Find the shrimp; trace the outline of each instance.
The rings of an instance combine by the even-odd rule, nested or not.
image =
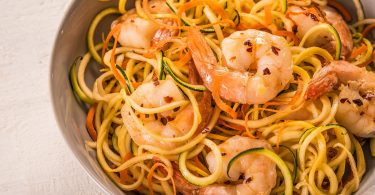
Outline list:
[[[237,192],[227,194],[269,194],[274,186],[276,185],[276,166],[274,162],[267,157],[257,154],[253,154],[242,157],[236,162],[231,169],[228,176],[223,170],[221,178],[217,181],[220,183],[228,181],[234,182],[239,180],[241,176],[245,177],[243,183],[233,186],[225,186],[216,185],[203,188],[204,194],[219,194],[219,192]],[[223,143],[219,145],[223,158],[223,165],[222,169],[227,170],[228,162],[235,156],[241,152],[251,148],[264,147],[270,149],[272,149],[269,143],[264,140],[254,139],[247,137],[239,136],[235,136],[230,138]],[[216,169],[215,160],[213,152],[209,152],[206,157],[210,172],[212,172]]]
[[[340,14],[336,12],[336,10],[332,8],[327,6],[321,7],[313,7],[307,8],[295,6],[291,6],[288,8],[289,18],[296,24],[297,28],[297,36],[302,39],[305,34],[314,26],[318,25],[320,23],[328,23],[332,25],[337,31],[341,40],[342,46],[341,52],[342,56],[348,56],[351,52],[353,48],[353,40],[349,29],[346,23]],[[320,37],[317,44],[322,47],[326,49],[331,53],[335,53],[335,48],[336,42],[328,37]]]
[[[118,40],[122,46],[138,48],[143,48],[147,49],[152,46],[156,46],[159,42],[170,38],[175,35],[179,31],[169,29],[162,27],[150,20],[145,19],[138,16],[135,9],[130,10],[112,23],[112,28],[119,24],[121,25],[121,29],[120,34]],[[164,1],[160,0],[154,0],[149,2],[149,7],[150,13],[155,14],[159,14],[170,13],[171,11],[167,6]],[[175,20],[171,19],[161,19],[160,21],[168,25],[176,25]]]
[[[322,8],[322,10],[325,14],[328,23],[330,23],[337,31],[341,40],[342,44],[342,51],[341,49],[342,56],[346,56],[350,55],[354,45],[353,43],[353,39],[351,33],[347,24],[340,14],[336,12],[336,10],[330,7],[327,6]],[[331,41],[331,46],[328,51],[331,51],[335,50],[335,43]]]
[[[172,80],[168,79],[167,80],[157,81],[157,83],[153,82],[148,82],[141,85],[131,94],[130,98],[143,107],[148,108],[159,107],[168,103],[185,99],[183,94]],[[192,125],[193,117],[194,116],[192,107],[190,104],[176,111],[167,111],[160,114],[163,119],[158,120],[159,117],[155,116],[147,116],[152,119],[142,121],[144,126],[155,133],[167,138],[185,135]],[[180,143],[164,142],[155,139],[145,132],[142,131],[137,125],[135,120],[130,116],[131,108],[126,106],[124,106],[121,111],[122,118],[130,135],[137,145],[150,145],[164,149],[171,149],[176,147]]]
[[[339,98],[340,102],[339,103],[337,112],[335,116],[337,122],[345,127],[354,134],[361,137],[375,137],[375,97],[375,73],[367,71],[365,68],[360,68],[345,61],[332,61],[329,65],[324,67],[318,72],[316,74],[309,84],[306,94],[306,99],[314,99],[332,90],[337,86],[341,84]]]
[[[237,102],[245,104],[257,104],[264,103],[274,98],[285,87],[292,77],[292,61],[291,52],[287,44],[286,40],[281,37],[270,34],[266,32],[251,29],[244,31],[238,31],[223,40],[221,46],[226,67],[218,65],[214,54],[202,34],[196,29],[190,29],[188,33],[188,45],[198,72],[207,88],[212,91],[215,76],[222,75],[225,82],[220,82],[219,93],[222,98],[233,102]]]
[[[164,40],[166,40],[174,36],[178,33],[178,30],[169,29],[165,27],[160,27],[162,28],[158,28],[153,37],[151,42],[151,46],[155,47],[158,43]],[[157,14],[158,13],[171,13],[171,11],[169,7],[167,5],[164,0],[153,0],[149,2],[150,12],[153,13]],[[176,20],[174,19],[167,19],[167,18],[162,20],[163,23],[169,26],[176,26],[177,24]]]
[[[174,165],[174,172],[173,177],[174,177],[177,189],[184,194],[197,194],[201,195],[218,194],[270,194],[271,190],[276,184],[277,175],[276,172],[276,165],[272,160],[259,154],[252,154],[241,157],[232,167],[228,175],[225,173],[229,162],[232,158],[241,152],[252,148],[263,147],[271,149],[271,145],[264,140],[254,139],[247,137],[239,136],[235,136],[230,138],[223,143],[219,145],[219,147],[222,153],[223,159],[222,175],[217,182],[221,184],[215,184],[204,187],[196,186],[184,180],[176,165]],[[209,166],[209,169],[212,173],[216,168],[214,154],[211,152],[205,157]],[[225,183],[231,182],[234,184],[222,184]]]
[[[211,117],[213,110],[211,102],[212,100],[211,92],[207,90],[202,93],[196,93],[196,97],[198,102],[199,108],[201,114],[202,120],[203,121],[199,124],[198,129],[202,129],[205,128],[208,123],[208,122]],[[192,84],[203,84],[203,82],[199,76],[199,74],[196,69],[194,63],[190,60],[188,64],[189,68],[189,82]]]
[[[161,119],[157,116],[147,116],[145,120],[142,121],[144,126],[148,129],[161,136],[168,138],[176,137],[185,135],[191,128],[193,124],[194,113],[192,105],[190,104],[184,107],[160,113]],[[150,108],[159,107],[176,101],[185,100],[185,98],[183,94],[172,80],[168,76],[166,80],[155,81],[144,83],[137,88],[130,96],[131,99],[139,105],[146,108]],[[150,145],[161,148],[166,150],[174,148],[184,143],[166,142],[160,141],[155,139],[145,132],[141,130],[134,119],[130,114],[132,108],[124,106],[122,109],[121,113],[124,123],[130,135],[137,145]],[[210,94],[202,95],[203,96],[197,95],[198,104],[202,119],[198,127],[197,133],[198,131],[203,129],[208,122],[212,113],[211,102],[211,98]]]

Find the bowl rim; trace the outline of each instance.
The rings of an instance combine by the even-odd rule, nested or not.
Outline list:
[[[80,166],[89,177],[102,191],[102,192],[106,194],[110,194],[111,190],[102,182],[99,179],[94,173],[90,166],[84,166],[82,158],[73,145],[73,144],[68,142],[67,137],[63,130],[63,126],[62,121],[58,119],[57,112],[57,104],[54,97],[53,88],[53,75],[52,70],[54,66],[54,62],[56,58],[57,53],[57,49],[56,45],[63,31],[63,27],[65,22],[69,16],[73,11],[73,9],[79,1],[75,0],[69,0],[63,11],[64,14],[62,18],[59,22],[59,25],[56,32],[52,47],[52,51],[49,63],[49,71],[48,75],[49,75],[48,81],[49,85],[49,92],[50,104],[52,104],[53,115],[60,133],[62,136],[65,143],[70,148],[70,152],[74,154],[74,161],[78,161]]]

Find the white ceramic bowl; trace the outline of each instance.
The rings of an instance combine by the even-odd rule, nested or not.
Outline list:
[[[86,34],[90,23],[94,16],[101,10],[110,6],[115,6],[117,2],[110,1],[108,2],[100,2],[97,0],[76,0],[72,2],[61,26],[56,39],[50,72],[50,86],[56,118],[61,131],[72,151],[81,164],[94,181],[108,194],[119,194],[123,193],[105,174],[97,162],[94,151],[85,147],[84,141],[90,139],[85,126],[86,111],[75,98],[70,86],[68,74],[71,64],[78,55],[82,55],[87,52],[86,41]],[[367,166],[367,170],[357,194],[375,194],[375,159],[371,158],[366,145],[365,151]],[[375,17],[375,0],[362,0],[363,6],[366,12],[367,17]],[[92,80],[97,74],[93,65],[89,67],[88,74],[88,80]],[[354,14],[354,7],[350,0],[340,0],[351,8]],[[108,24],[100,27],[105,31],[109,30],[109,21]],[[128,0],[128,5],[133,8],[133,0]]]

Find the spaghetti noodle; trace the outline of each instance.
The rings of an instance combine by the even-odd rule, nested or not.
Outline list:
[[[371,66],[373,58],[373,46],[370,40],[358,35],[364,30],[364,36],[370,35],[375,19],[365,19],[359,0],[354,0],[358,15],[358,21],[349,27],[354,38],[344,36],[342,26],[347,26],[346,22],[339,24],[330,23],[328,15],[323,12],[329,5],[345,11],[345,20],[351,20],[344,5],[336,1],[327,4],[327,0],[249,0],[245,1],[211,0],[166,0],[135,0],[135,9],[125,10],[127,0],[120,0],[118,6],[101,11],[93,20],[88,35],[88,52],[81,60],[77,59],[70,72],[70,77],[75,94],[90,107],[86,123],[92,141],[86,141],[87,145],[96,151],[98,162],[111,179],[124,191],[134,190],[147,194],[159,194],[194,193],[215,194],[219,188],[229,194],[239,192],[245,184],[251,191],[241,191],[250,194],[262,193],[269,194],[350,194],[357,190],[366,166],[361,145],[349,126],[341,124],[337,116],[346,100],[341,97],[342,88],[322,92],[318,97],[307,97],[316,78],[332,62],[343,59],[355,66]],[[264,41],[275,44],[262,54],[269,60],[271,55],[287,63],[284,47],[290,54],[290,72],[274,72],[268,68],[263,70],[262,78],[271,74],[270,80],[279,75],[289,77],[272,98],[265,100],[236,99],[227,94],[223,94],[223,83],[234,83],[228,76],[234,71],[245,72],[250,79],[255,78],[254,67],[248,67],[243,70],[234,70],[238,59],[228,59],[227,44],[232,44],[231,39],[237,32],[256,34],[273,37]],[[271,160],[269,171],[276,170],[274,180],[261,182],[269,183],[269,189],[262,189],[256,185],[257,178],[247,176],[234,178],[231,174],[245,157],[250,159],[249,163],[253,162],[256,154]],[[96,27],[105,16],[120,13],[124,15],[113,23],[112,30],[103,43],[94,44],[94,34],[99,33]],[[251,148],[238,145],[238,151],[230,154],[223,153],[223,146],[240,137],[250,142],[265,141],[266,145]],[[102,69],[91,88],[85,83],[85,70],[92,57]],[[262,63],[262,57],[258,53],[267,43],[253,42],[249,34],[249,41],[244,43],[249,53],[257,58],[256,63]],[[298,23],[299,18],[312,21],[313,26],[306,30]],[[265,85],[263,94],[274,90]],[[235,45],[235,52],[240,52],[242,46]],[[373,101],[369,99],[366,106],[373,106]],[[281,46],[274,46],[280,38]],[[202,66],[210,66],[204,73]],[[234,95],[245,92],[239,89]],[[346,49],[354,51],[345,55]],[[240,59],[245,54],[235,55]],[[281,64],[280,69],[289,64]],[[237,90],[235,86],[227,90]],[[256,90],[262,84],[257,83]],[[357,104],[353,98],[352,105]]]

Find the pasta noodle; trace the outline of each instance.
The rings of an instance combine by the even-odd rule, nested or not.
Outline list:
[[[135,0],[135,10],[126,10],[126,0],[120,0],[117,8],[108,8],[99,13],[92,22],[88,35],[88,45],[89,51],[78,64],[77,77],[70,77],[76,93],[82,100],[95,106],[92,118],[88,121],[97,134],[97,140],[86,141],[87,146],[96,150],[97,159],[103,169],[118,187],[126,191],[136,190],[141,193],[176,194],[178,189],[175,165],[177,164],[184,179],[202,188],[214,184],[223,185],[220,178],[226,170],[221,169],[224,162],[220,145],[235,136],[240,136],[263,140],[272,145],[263,155],[271,155],[267,151],[273,151],[279,157],[277,176],[271,194],[295,193],[300,194],[350,194],[357,190],[365,171],[364,155],[359,140],[347,129],[335,120],[341,101],[338,90],[322,94],[319,98],[310,100],[306,98],[309,85],[321,69],[339,58],[351,61],[355,66],[368,66],[373,60],[373,46],[370,40],[363,37],[354,45],[355,49],[362,45],[366,46],[366,50],[357,56],[349,59],[342,54],[345,46],[342,36],[340,46],[336,34],[331,35],[336,45],[336,53],[320,45],[314,45],[311,41],[316,34],[338,32],[328,24],[314,27],[302,37],[298,37],[291,15],[296,14],[288,9],[294,6],[310,8],[316,6],[327,6],[327,0],[249,0],[245,1],[211,0],[166,0]],[[204,40],[215,57],[218,66],[226,66],[225,52],[221,45],[230,34],[246,29],[255,29],[283,37],[291,53],[291,79],[275,97],[262,103],[245,103],[223,100],[220,104],[215,97],[215,84],[211,87],[205,82],[195,83],[190,65],[197,59],[188,41],[192,29],[196,29],[204,36]],[[165,40],[151,39],[156,43],[143,47],[121,44],[122,31],[116,30],[117,20],[112,26],[112,32],[103,43],[94,44],[94,35],[99,30],[95,28],[105,16],[120,13],[125,17],[131,14],[137,17],[131,21],[141,20],[148,25],[157,25],[161,33],[170,33]],[[158,100],[168,102],[157,106],[145,102],[154,97],[147,97],[148,92],[142,95],[141,90],[158,86],[168,86],[159,90],[175,90],[172,94]],[[366,26],[374,23],[374,19],[365,19],[359,0],[354,0],[358,15],[358,21],[351,26],[352,33],[361,33]],[[92,57],[102,69],[91,88],[85,81],[85,74]],[[212,91],[213,99],[209,96],[210,104],[203,113],[201,101],[208,90]],[[215,163],[218,168],[211,170],[206,161],[210,152],[214,154]],[[169,134],[171,130],[181,126],[178,122],[190,124],[179,133]],[[137,136],[148,136],[145,142],[140,142]],[[155,13],[154,9],[162,9],[163,5],[168,10]],[[139,129],[140,133],[135,135],[132,131],[133,127]],[[278,54],[280,48],[272,48],[273,53]],[[155,2],[164,4],[155,8]],[[306,118],[301,110],[310,115]],[[293,181],[287,180],[289,173]],[[246,182],[244,178],[236,183]],[[157,129],[159,124],[165,129]],[[167,92],[157,91],[160,95]],[[104,56],[99,55],[101,49]],[[136,94],[141,94],[137,100]]]

